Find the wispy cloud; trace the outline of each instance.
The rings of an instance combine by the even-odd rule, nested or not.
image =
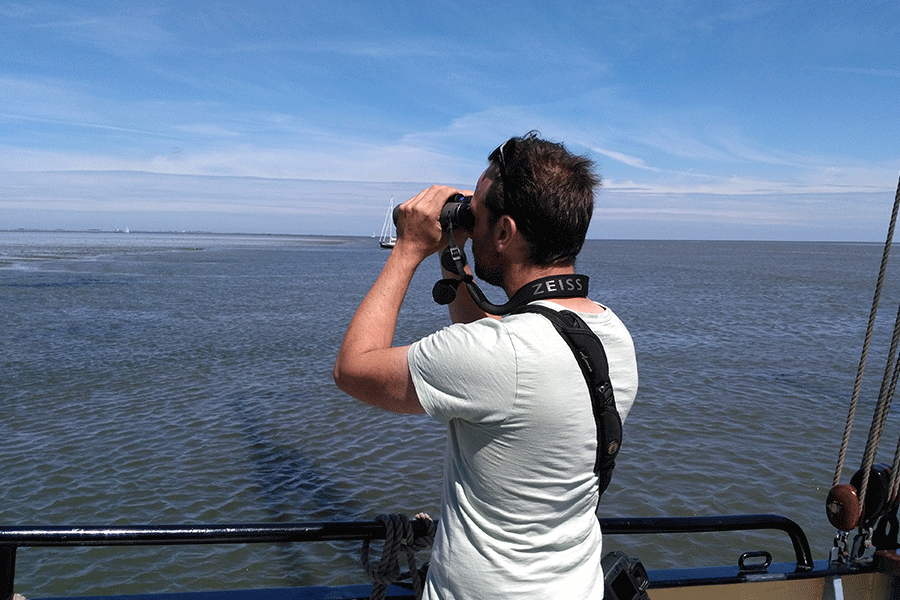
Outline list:
[[[306,3],[222,4],[202,1],[189,5],[67,5],[44,2],[0,3],[0,210],[15,211],[16,220],[54,211],[155,213],[161,223],[168,215],[241,214],[308,216],[310,180],[346,183],[316,190],[348,233],[368,233],[371,214],[354,221],[346,215],[383,210],[384,199],[435,182],[471,187],[485,166],[487,154],[504,138],[534,129],[596,159],[605,183],[600,196],[609,218],[665,226],[666,221],[795,227],[809,234],[811,222],[829,231],[866,229],[867,211],[845,208],[893,191],[900,162],[900,121],[895,116],[900,74],[894,63],[900,53],[894,5],[851,6],[841,23],[831,23],[811,6],[778,1],[701,3],[679,0],[664,3],[630,0],[609,6],[524,4],[514,12],[493,4],[476,14],[452,3],[376,5],[341,1],[329,7]]]
[[[840,73],[878,77],[891,78],[900,78],[900,69],[871,68],[853,67],[815,66],[810,68],[816,70],[836,73]]]
[[[591,147],[592,151],[610,158],[632,167],[652,171],[659,171],[659,169],[654,167],[648,166],[643,159],[618,152],[595,147]]]
[[[116,13],[104,14],[91,13],[80,10],[77,5],[44,5],[38,4],[35,9],[45,9],[19,13],[18,17],[37,17],[26,25],[33,30],[53,30],[56,35],[68,39],[73,42],[98,49],[104,52],[119,55],[138,55],[148,52],[166,51],[178,43],[178,39],[155,22],[160,11],[149,5],[134,4],[119,6]]]

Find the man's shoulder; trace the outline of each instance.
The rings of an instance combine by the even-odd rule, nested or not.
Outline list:
[[[583,320],[588,327],[603,340],[615,341],[621,338],[630,341],[631,337],[627,328],[615,313],[607,306],[591,301],[600,310],[593,312],[571,310]],[[549,301],[540,301],[532,304],[541,305],[559,311],[568,309],[560,304]],[[549,319],[538,317],[543,319],[549,323]]]
[[[450,325],[422,338],[412,345],[418,351],[448,353],[465,351],[469,352],[496,351],[498,346],[510,345],[510,334],[509,323],[504,319],[483,318],[469,323],[459,323]]]

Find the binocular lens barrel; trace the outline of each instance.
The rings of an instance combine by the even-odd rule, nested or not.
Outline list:
[[[451,226],[455,229],[471,230],[474,225],[474,216],[471,210],[471,196],[464,196],[461,194],[456,194],[445,203],[440,212],[439,221],[444,230]],[[400,204],[393,209],[392,215],[394,224],[398,223]]]

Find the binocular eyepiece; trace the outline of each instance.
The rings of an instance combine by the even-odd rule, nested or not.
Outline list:
[[[448,199],[442,208],[439,217],[439,222],[444,230],[451,228],[456,229],[471,230],[474,225],[474,216],[471,210],[471,196],[465,196],[461,194],[455,194]],[[398,223],[400,204],[394,208],[392,216],[394,224]]]
[[[465,196],[461,194],[456,194],[446,202],[442,208],[439,219],[442,226],[445,230],[450,228],[470,231],[474,226],[474,215],[471,209],[471,196]]]

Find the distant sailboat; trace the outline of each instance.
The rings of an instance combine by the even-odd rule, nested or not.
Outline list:
[[[380,238],[380,247],[389,249],[394,247],[396,243],[396,233],[393,222],[393,196],[389,203]]]

